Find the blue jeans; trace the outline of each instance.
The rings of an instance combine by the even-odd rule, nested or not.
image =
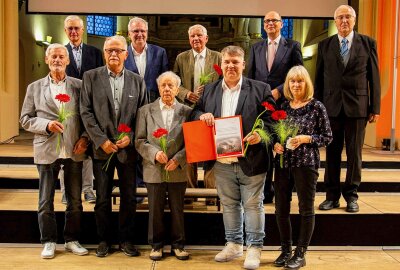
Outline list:
[[[65,193],[67,201],[67,207],[65,213],[65,217],[64,238],[66,242],[78,240],[81,226],[81,216],[83,211],[81,198],[82,176],[82,162],[76,162],[71,159],[59,159],[51,164],[36,164],[39,174],[39,196],[38,219],[42,243],[49,242],[57,242],[57,225],[54,210],[54,201],[55,185],[61,165],[64,164],[65,189]]]
[[[216,162],[214,166],[216,185],[223,209],[223,216],[225,231],[225,236],[227,241],[239,244],[243,244],[243,220],[245,224],[246,244],[248,246],[262,247],[263,245],[265,218],[263,203],[263,191],[264,187],[265,173],[249,177],[244,174],[238,163],[230,164],[224,164]]]

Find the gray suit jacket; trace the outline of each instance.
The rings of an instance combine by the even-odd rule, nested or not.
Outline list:
[[[159,99],[150,104],[143,106],[139,111],[137,119],[135,145],[138,152],[143,158],[143,181],[149,183],[161,183],[162,179],[162,167],[166,165],[156,162],[155,157],[156,153],[161,150],[158,139],[157,139],[152,136],[153,132],[159,128],[165,128],[163,121],[159,104]],[[186,164],[186,158],[182,125],[184,122],[188,121],[191,113],[191,108],[176,101],[176,106],[174,111],[174,115],[167,139],[168,141],[172,140],[168,145],[167,153],[166,153],[169,159],[174,158],[179,162],[179,166],[173,171],[169,171],[169,182],[187,182],[187,177],[185,168]]]
[[[185,99],[189,91],[193,91],[194,79],[194,68],[195,60],[193,55],[193,51],[194,50],[190,49],[179,54],[176,59],[173,70],[181,79],[182,83],[177,96],[178,99],[188,105],[192,105]],[[214,71],[213,65],[216,64],[221,65],[222,57],[220,53],[206,48],[206,56],[204,69],[204,73],[207,74],[214,72],[211,78],[210,83],[219,79],[219,75]]]
[[[46,129],[49,122],[57,119],[59,110],[51,95],[50,88],[50,81],[49,75],[32,83],[28,86],[21,112],[20,122],[23,128],[28,131],[34,133],[34,138],[33,142],[34,150],[34,164],[50,164],[57,160],[60,154],[56,152],[57,140],[57,133],[48,133]],[[80,120],[79,113],[79,98],[81,87],[81,80],[66,76],[66,93],[70,96],[71,100],[65,104],[65,109],[76,113],[64,122],[64,130],[62,137],[61,144],[64,144],[66,152],[74,161],[81,161],[86,158],[84,154],[76,155],[72,152],[75,144],[83,133],[83,127]]]
[[[92,142],[93,158],[103,160],[108,159],[109,155],[106,154],[100,146],[107,140],[114,142],[118,135],[117,127],[120,123],[127,124],[134,132],[136,123],[137,112],[139,108],[147,103],[147,98],[145,84],[143,78],[126,69],[124,71],[124,84],[120,108],[121,113],[119,121],[118,120],[115,111],[112,93],[107,67],[103,66],[84,73],[82,84],[80,111],[82,120]],[[131,140],[131,144],[125,148],[119,150],[117,154],[118,159],[121,163],[136,162],[136,151],[133,143],[134,137],[133,131],[130,135]]]

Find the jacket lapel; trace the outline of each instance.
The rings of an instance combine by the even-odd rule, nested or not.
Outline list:
[[[137,66],[135,62],[133,50],[131,44],[128,47],[128,57],[130,61],[132,64],[132,69],[131,71],[137,74],[139,74]]]
[[[216,101],[216,108],[215,106],[214,116],[217,117],[221,117],[222,98],[223,91],[222,88],[222,84],[223,78],[218,84],[215,89],[216,93],[215,94],[216,98],[215,103]]]
[[[259,51],[258,57],[258,61],[256,61],[257,65],[260,65],[260,69],[262,70],[266,70],[267,75],[268,77],[269,72],[267,66],[266,55],[267,57],[267,50],[268,42],[266,39],[264,43],[261,47]]]
[[[183,71],[190,75],[186,77],[190,77],[190,89],[195,90],[193,89],[194,83],[194,68],[195,62],[194,64],[195,58],[194,60],[193,52],[194,51],[190,50],[188,52],[189,70]]]
[[[79,74],[76,62],[75,61],[74,55],[72,49],[71,45],[68,43],[66,46],[68,51],[70,60],[70,64],[74,69],[77,75],[78,74]],[[83,51],[83,46],[82,49]],[[81,53],[83,54],[83,52]],[[82,56],[83,59],[83,55]]]
[[[44,89],[44,97],[46,101],[46,103],[50,110],[56,113],[57,115],[59,110],[57,105],[53,99],[50,87],[50,75],[48,75],[42,82],[42,89]]]
[[[333,41],[332,47],[333,53],[334,53],[337,60],[338,70],[340,70],[344,71],[345,69],[345,67],[343,63],[342,58],[340,54],[340,50],[339,41],[338,35],[334,35],[331,41],[332,43]]]
[[[158,127],[166,128],[163,122],[162,117],[162,116],[159,104],[159,98],[154,102],[152,103],[151,108],[151,114],[153,119],[157,126],[156,125],[155,129],[158,129]]]
[[[176,100],[175,101],[175,106],[173,120],[171,124],[171,126],[169,132],[171,132],[178,124],[182,122],[183,110],[183,105]]]
[[[152,68],[153,58],[153,48],[152,48],[149,43],[147,46],[146,57],[146,67],[144,77],[144,78],[148,79],[147,78],[151,72],[150,72],[153,67]]]
[[[241,89],[240,91],[239,98],[237,106],[235,113],[235,115],[240,115],[243,110],[242,109],[248,94],[250,87],[246,78],[245,77],[241,77],[243,78],[242,83]],[[256,107],[256,104],[255,105]]]
[[[350,52],[349,60],[346,66],[345,70],[352,67],[348,67],[357,60],[357,56],[359,55],[359,51],[361,47],[361,42],[360,37],[354,30],[354,34],[352,43],[349,54]]]
[[[280,64],[286,53],[288,49],[287,46],[287,42],[286,40],[282,35],[280,41],[277,51],[277,52],[272,65],[271,71],[274,71]]]
[[[103,75],[99,77],[101,78],[101,84],[104,86],[102,87],[106,92],[106,94],[108,98],[108,100],[111,105],[112,110],[112,114],[111,116],[115,127],[117,127],[117,123],[116,118],[115,109],[112,92],[111,86],[110,84],[108,71],[107,66],[104,66],[102,71]],[[125,89],[125,84],[124,87]]]

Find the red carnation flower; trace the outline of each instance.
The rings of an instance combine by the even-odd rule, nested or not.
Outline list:
[[[220,76],[223,74],[222,70],[220,66],[216,64],[214,64],[213,67],[216,73]]]
[[[168,134],[168,131],[166,129],[160,128],[158,129],[157,130],[153,132],[153,136],[158,139],[158,138],[162,138],[161,137]]]
[[[274,111],[271,116],[272,118],[273,119],[277,121],[280,120],[286,119],[287,115],[285,111],[281,110],[277,110],[279,111]]]
[[[119,124],[118,129],[117,129],[119,133],[127,133],[131,132],[131,128],[125,124],[124,123],[120,123],[122,124]]]
[[[267,102],[263,102],[261,105],[266,108],[264,109],[267,110],[274,112],[275,110],[274,106],[271,104]]]
[[[66,103],[70,101],[70,96],[67,94],[59,94],[55,96],[55,100],[56,99],[61,103]]]

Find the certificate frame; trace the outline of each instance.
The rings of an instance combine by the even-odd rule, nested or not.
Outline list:
[[[244,148],[242,126],[242,119],[240,114],[235,116],[225,117],[215,119],[214,132],[215,150],[216,154],[216,158],[239,157],[243,157],[244,152]]]

